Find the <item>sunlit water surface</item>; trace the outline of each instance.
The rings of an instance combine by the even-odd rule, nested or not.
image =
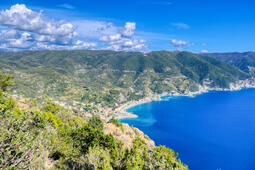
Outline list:
[[[165,97],[163,101],[158,101],[140,105],[128,109],[128,111],[138,115],[138,119],[123,119],[121,122],[127,123],[140,129],[159,145],[165,145],[175,150],[180,156],[179,158],[193,170],[204,169],[240,169],[255,170],[255,89],[243,89],[245,90],[231,92],[227,91],[214,91],[193,97]]]

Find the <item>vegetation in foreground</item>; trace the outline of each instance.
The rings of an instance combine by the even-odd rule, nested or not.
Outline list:
[[[155,147],[151,149],[147,147],[145,142],[138,137],[133,141],[133,145],[131,149],[125,148],[122,142],[117,140],[110,134],[106,135],[103,131],[103,127],[104,122],[98,117],[87,118],[75,115],[69,110],[61,107],[46,97],[42,105],[37,105],[34,100],[27,101],[27,107],[21,109],[15,100],[8,94],[7,89],[13,82],[12,76],[0,74],[0,165],[0,169],[189,169],[177,159],[178,155],[172,150],[163,146]],[[118,126],[122,126],[117,122],[113,120],[111,121]]]

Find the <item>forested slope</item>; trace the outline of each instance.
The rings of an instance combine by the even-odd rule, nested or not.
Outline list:
[[[128,129],[127,124],[125,127],[120,123],[115,121],[111,121],[107,123],[102,120],[96,115],[90,118],[77,115],[70,110],[61,107],[46,97],[43,103],[38,106],[34,100],[29,100],[25,102],[25,107],[21,108],[18,103],[10,96],[6,90],[14,82],[10,76],[0,74],[0,152],[0,169],[108,169],[106,170],[115,169],[187,169],[187,166],[183,165],[177,158],[177,154],[172,150],[163,146],[153,147],[148,147],[145,139],[141,138],[141,135],[135,135],[131,147],[125,147],[125,141],[117,140],[111,133],[107,134],[104,133],[104,125],[110,125],[115,128],[122,127],[123,133]]]
[[[94,103],[109,107],[117,107],[117,105],[132,100],[137,100],[155,94],[168,94],[172,92],[185,93],[198,90],[200,84],[203,86],[205,82],[211,87],[228,88],[230,83],[232,83],[249,78],[250,75],[242,71],[235,67],[216,59],[187,52],[179,52],[177,53],[165,51],[157,51],[146,54],[137,52],[92,51],[86,50],[79,51],[34,51],[12,52],[0,52],[0,71],[14,75],[17,81],[16,86],[11,90],[13,94],[21,95],[27,98],[34,98],[46,94],[58,101],[62,101],[71,103],[75,101],[86,103]]]

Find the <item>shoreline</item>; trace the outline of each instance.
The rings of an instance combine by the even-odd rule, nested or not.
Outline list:
[[[115,118],[119,120],[122,119],[127,119],[138,118],[138,115],[134,114],[130,112],[127,112],[128,109],[133,107],[139,105],[147,103],[154,101],[162,101],[162,97],[182,97],[180,96],[194,97],[201,94],[207,93],[210,91],[238,91],[247,88],[255,88],[255,79],[247,79],[249,80],[240,81],[237,83],[230,83],[229,88],[210,88],[212,87],[198,85],[199,89],[198,91],[192,92],[179,93],[177,92],[167,93],[157,94],[150,96],[144,98],[137,101],[130,101],[122,105],[116,109],[117,114],[116,114]]]
[[[160,95],[155,95],[153,96],[144,98],[137,101],[130,101],[122,105],[118,108],[116,109],[117,115],[114,117],[119,120],[121,119],[134,118],[138,118],[138,115],[125,111],[132,107],[142,104],[148,103],[154,101],[158,101],[162,100]]]

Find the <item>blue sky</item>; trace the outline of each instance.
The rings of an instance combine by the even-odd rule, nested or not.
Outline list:
[[[5,50],[32,49],[41,49],[45,48],[52,49],[84,49],[106,49],[136,51],[167,50],[186,50],[194,52],[224,52],[237,51],[241,52],[248,51],[255,51],[255,1],[249,0],[161,0],[109,0],[105,1],[101,0],[95,0],[91,1],[85,0],[69,0],[64,1],[58,0],[45,0],[41,1],[35,0],[6,0],[0,2],[0,8],[2,12],[0,16],[0,28],[3,34],[0,34],[0,49]],[[18,4],[24,4],[26,9],[33,11],[33,15],[38,17],[42,9],[43,22],[52,21],[52,26],[50,26],[55,28],[49,32],[42,31],[47,26],[43,25],[40,26],[41,31],[36,30],[39,26],[34,25],[29,28],[23,28],[24,24],[24,17],[36,18],[30,15],[23,15],[21,11],[15,22],[11,23],[6,21],[15,15],[13,13],[9,16],[2,14],[18,3]],[[67,28],[66,34],[62,34],[63,31],[56,28],[61,26],[59,20],[64,20],[62,23],[63,29]],[[9,41],[1,40],[10,34]],[[70,23],[73,26],[65,25]],[[16,41],[12,40],[16,38]]]

